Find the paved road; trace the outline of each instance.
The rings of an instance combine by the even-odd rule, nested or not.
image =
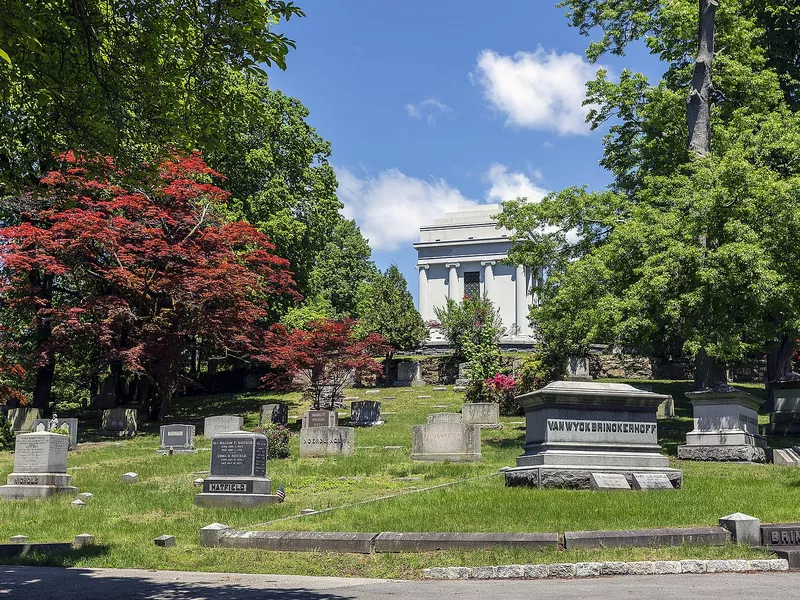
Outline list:
[[[418,600],[454,598],[461,600],[534,600],[540,598],[563,600],[684,600],[694,598],[705,600],[759,600],[763,598],[790,599],[800,598],[800,573],[643,576],[557,581],[398,581],[270,575],[256,575],[104,569],[68,569],[0,566],[0,598],[32,600],[272,600]]]

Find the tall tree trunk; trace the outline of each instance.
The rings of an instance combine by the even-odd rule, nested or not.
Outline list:
[[[166,417],[170,409],[171,405],[171,392],[165,391],[159,394],[161,401],[158,414],[158,420],[163,421]]]
[[[774,408],[774,403],[771,382],[786,377],[792,370],[791,362],[796,347],[798,335],[796,331],[781,333],[770,347],[767,353],[767,365],[765,383],[768,399],[764,409],[771,412]]]
[[[714,35],[716,11],[718,7],[718,0],[699,0],[698,54],[696,58],[690,92],[687,102],[687,120],[689,135],[689,150],[701,157],[705,156],[711,151],[711,136],[710,115],[711,95],[713,91],[712,70],[714,50]]]
[[[40,304],[34,322],[36,333],[37,351],[44,357],[40,360],[36,375],[32,403],[32,407],[39,408],[44,416],[49,416],[50,412],[51,392],[55,373],[56,361],[54,349],[47,347],[52,335],[52,326],[49,320],[41,316],[41,310],[51,308],[53,276],[48,274],[42,277],[39,271],[30,271],[29,276],[29,282],[40,300]]]
[[[727,384],[727,372],[726,365],[715,358],[702,351],[695,357],[694,382],[694,388],[697,390],[715,387],[715,386]]]

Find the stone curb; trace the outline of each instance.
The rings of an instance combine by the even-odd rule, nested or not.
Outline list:
[[[670,561],[606,562],[565,563],[514,565],[479,567],[448,567],[423,569],[423,577],[427,579],[449,580],[464,579],[563,579],[626,575],[659,575],[713,573],[772,572],[789,570],[788,561],[783,559],[763,559],[761,560],[692,560]]]

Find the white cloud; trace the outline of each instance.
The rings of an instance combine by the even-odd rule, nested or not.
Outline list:
[[[428,98],[417,104],[407,103],[404,108],[410,117],[418,119],[425,119],[429,123],[434,123],[437,116],[451,113],[452,109],[442,102],[434,98]]]
[[[504,56],[491,50],[484,50],[478,55],[476,72],[471,77],[482,86],[485,96],[492,106],[506,115],[506,124],[540,130],[553,131],[561,135],[575,134],[584,135],[590,132],[585,120],[589,107],[581,106],[585,96],[585,82],[594,78],[598,66],[589,64],[583,57],[572,53],[547,52],[541,47],[535,52],[518,52],[511,56]]]
[[[349,219],[355,219],[373,250],[391,251],[408,246],[419,239],[419,228],[448,213],[463,207],[486,203],[501,202],[522,197],[534,202],[540,201],[548,191],[532,182],[528,176],[520,172],[510,172],[504,164],[492,163],[482,179],[488,184],[484,199],[480,202],[465,196],[460,191],[442,179],[425,180],[409,176],[396,169],[386,169],[375,176],[365,175],[361,177],[346,167],[335,167],[338,183],[338,197],[344,203],[343,215]]]
[[[547,194],[547,190],[536,185],[522,172],[509,172],[507,167],[499,163],[493,163],[486,174],[486,178],[491,186],[487,193],[487,201],[492,202],[502,202],[519,198],[525,198],[529,201],[538,202]],[[541,174],[537,172],[538,177],[541,178]]]
[[[406,175],[396,169],[384,170],[375,177],[368,176],[360,178],[346,168],[336,168],[339,198],[344,204],[343,214],[347,218],[356,220],[373,250],[392,251],[418,240],[420,227],[430,223],[433,219],[442,217],[444,213],[464,206],[478,204],[474,200],[468,199],[442,179],[428,181]]]

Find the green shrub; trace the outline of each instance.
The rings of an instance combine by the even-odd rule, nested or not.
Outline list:
[[[288,428],[280,424],[274,423],[268,423],[255,428],[254,432],[264,435],[268,438],[268,459],[288,458],[290,455],[290,450],[289,443],[292,433]]]
[[[0,450],[9,450],[14,448],[14,439],[10,421],[0,412]]]
[[[517,383],[517,393],[522,394],[531,392],[541,388],[553,381],[552,374],[552,370],[546,363],[542,355],[537,353],[528,353],[523,359],[519,377]]]

